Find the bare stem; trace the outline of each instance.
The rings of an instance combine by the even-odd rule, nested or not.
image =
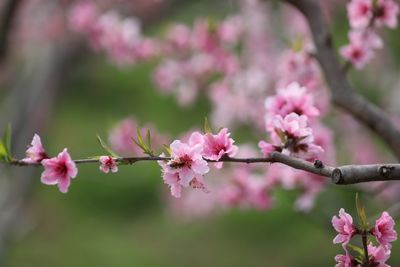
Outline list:
[[[364,231],[362,233],[362,240],[364,252],[365,258],[365,264],[362,266],[366,267],[370,267],[369,256],[368,252],[367,237],[367,233],[368,232]]]

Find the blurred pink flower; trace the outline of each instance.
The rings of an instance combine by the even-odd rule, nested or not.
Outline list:
[[[352,0],[347,4],[347,8],[348,18],[350,22],[351,27],[356,28],[363,28],[367,27],[371,20],[373,15],[373,10],[372,1],[370,0]]]
[[[366,29],[362,30],[351,30],[349,33],[349,39],[351,43],[354,43],[361,44],[371,49],[379,49],[383,48],[383,42],[381,38],[374,31],[370,29]]]
[[[98,15],[97,7],[93,2],[89,1],[81,1],[71,7],[68,16],[69,27],[74,31],[87,34],[91,32]]]
[[[266,142],[264,141],[259,141],[258,146],[261,150],[264,156],[265,157],[269,157],[269,154],[275,151],[281,151],[281,148],[274,145]]]
[[[368,247],[368,253],[371,258],[372,266],[381,267],[391,267],[388,265],[384,263],[390,258],[391,253],[392,252],[383,246],[380,246],[376,247],[371,244],[369,244]]]
[[[385,25],[390,28],[396,28],[398,23],[399,8],[399,4],[392,0],[378,0],[376,4],[376,8],[375,15],[376,16],[375,21],[378,26]]]
[[[221,202],[230,207],[251,207],[255,208],[259,210],[264,210],[270,208],[272,205],[272,199],[268,192],[268,186],[264,179],[248,172],[248,170],[244,168],[235,168],[233,172],[232,177],[230,183],[225,185],[219,192],[220,196]]]
[[[42,183],[49,185],[58,185],[59,190],[63,193],[67,193],[70,185],[71,179],[76,177],[78,170],[74,162],[71,158],[66,148],[62,152],[57,155],[59,156],[48,159],[43,159],[41,163],[44,168],[41,178]]]
[[[220,23],[218,29],[217,29],[220,40],[227,43],[234,44],[239,41],[239,39],[243,33],[244,29],[244,22],[242,17],[240,16],[232,16],[225,19],[225,20]]]
[[[43,159],[47,159],[48,157],[43,146],[39,135],[35,134],[32,141],[30,145],[26,151],[26,158],[22,159],[22,161],[29,163],[38,163],[42,161]]]
[[[118,171],[118,167],[116,162],[114,158],[110,156],[102,156],[99,158],[100,166],[100,170],[104,173],[109,173],[110,170],[114,173]]]
[[[390,242],[397,240],[397,233],[394,229],[394,227],[395,223],[393,219],[387,212],[383,212],[380,218],[377,219],[376,222],[374,229],[373,228],[372,233],[376,238],[379,243],[386,248],[391,248],[391,246]]]
[[[291,49],[286,51],[281,58],[280,63],[278,69],[278,81],[277,83],[278,87],[287,87],[290,83],[296,82],[305,87],[309,90],[313,92],[321,86],[322,82],[321,78],[321,74],[317,63],[314,57],[311,56],[311,52],[305,49],[302,51],[294,51]]]
[[[337,244],[338,243],[342,243],[344,248],[347,244],[348,244],[353,235],[355,234],[356,230],[355,226],[353,224],[353,220],[350,214],[346,213],[344,209],[342,207],[339,212],[339,217],[335,216],[333,216],[332,220],[332,224],[334,228],[338,233],[336,237],[334,238],[333,243]]]
[[[227,128],[224,128],[219,131],[219,133],[215,135],[208,133],[204,135],[204,147],[203,156],[207,159],[214,160],[218,160],[225,155],[231,157],[235,156],[238,150],[238,147],[234,145],[234,140],[231,138],[229,138],[230,134]],[[215,164],[217,168],[222,168],[222,161]]]
[[[293,112],[299,115],[305,115],[308,119],[312,119],[316,117],[320,114],[318,109],[314,105],[314,99],[312,94],[304,87],[300,86],[297,82],[293,82],[284,88],[278,88],[275,96],[269,97],[265,100],[265,105],[267,113],[266,116],[266,120],[267,124],[272,119],[274,115],[280,115],[283,117]]]
[[[337,267],[355,267],[354,263],[354,260],[350,254],[348,254],[344,255],[340,254],[335,256],[335,261],[338,263],[334,266]]]
[[[342,57],[355,66],[355,68],[359,70],[363,69],[366,64],[373,58],[374,54],[371,49],[371,48],[367,46],[363,43],[356,42],[352,42],[349,44],[341,47],[340,49],[340,53]]]

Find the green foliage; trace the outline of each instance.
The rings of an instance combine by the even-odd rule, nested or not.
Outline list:
[[[11,154],[11,136],[12,134],[11,125],[9,124],[6,129],[3,140],[0,139],[0,161],[12,162],[13,158]]]
[[[359,222],[359,226],[361,230],[366,231],[368,231],[370,227],[369,223],[366,216],[365,209],[360,200],[359,197],[358,193],[356,193],[356,205]]]
[[[111,155],[114,157],[119,157],[119,155],[117,154],[110,148],[109,147],[99,135],[97,135],[97,139],[98,141],[105,151],[106,151]]]
[[[212,133],[212,129],[211,128],[208,120],[207,117],[205,117],[204,122],[204,128],[203,126],[204,130],[204,133]]]
[[[137,136],[137,140],[136,141],[133,137],[132,139],[135,144],[140,148],[142,149],[144,153],[150,156],[154,156],[154,153],[151,147],[151,139],[150,132],[147,128],[146,135],[146,142],[144,141],[139,129],[139,127],[136,131]]]

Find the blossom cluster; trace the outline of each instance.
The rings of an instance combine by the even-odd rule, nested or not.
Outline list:
[[[241,12],[219,21],[208,18],[196,19],[192,26],[179,23],[171,24],[160,38],[152,37],[152,42],[156,47],[159,63],[153,73],[153,80],[161,92],[176,94],[179,103],[184,105],[192,103],[201,90],[205,91],[212,103],[211,120],[212,125],[223,125],[231,129],[240,124],[246,124],[258,130],[266,129],[271,139],[268,143],[264,141],[259,142],[264,156],[275,150],[311,161],[317,158],[334,164],[333,156],[332,135],[328,129],[319,123],[319,119],[328,109],[328,97],[320,70],[313,54],[313,46],[303,16],[291,9],[283,8],[283,19],[291,25],[282,29],[292,38],[290,47],[282,51],[268,24],[268,20],[272,13],[268,4],[257,0],[242,0],[239,5]],[[278,164],[257,173],[261,170],[231,171],[249,176],[241,180],[248,180],[250,184],[270,185],[260,191],[265,193],[275,186],[280,185],[287,189],[301,188],[302,195],[295,204],[302,209],[307,210],[311,208],[315,197],[325,185],[324,180],[317,176],[294,170]],[[114,129],[110,136],[111,147],[123,155],[137,154],[141,151],[131,141],[131,136],[135,129],[134,123],[126,120]],[[92,16],[84,12],[76,12],[82,4],[77,4],[69,13],[70,27],[75,30],[74,22],[85,21]],[[241,183],[231,178],[226,186],[239,192],[250,191],[241,189]],[[274,93],[274,88],[279,88],[274,96],[265,97]],[[247,198],[242,197],[243,202],[247,203]],[[93,17],[103,17],[106,13]],[[97,24],[92,22],[86,25]],[[271,68],[272,64],[278,67]]]
[[[31,143],[26,152],[26,158],[23,159],[24,162],[29,163],[40,163],[44,167],[44,171],[42,172],[41,179],[42,183],[49,185],[57,185],[61,192],[66,193],[70,185],[72,179],[76,177],[78,170],[74,162],[71,158],[66,148],[55,157],[49,158],[41,142],[39,135],[35,134]]]
[[[198,132],[193,132],[186,143],[180,140],[176,140],[171,143],[169,152],[171,159],[167,161],[159,161],[159,165],[162,167],[162,171],[164,183],[169,184],[172,196],[179,198],[181,195],[182,188],[192,187],[207,191],[207,187],[204,180],[204,175],[208,173],[210,169],[206,160],[213,161],[218,161],[224,157],[233,157],[237,152],[238,148],[234,144],[234,140],[230,138],[230,134],[226,128],[222,128],[217,134],[208,133],[202,134]],[[222,168],[222,162],[216,162],[215,164],[217,168]]]
[[[301,86],[297,83],[290,83],[287,88],[279,88],[276,95],[266,99],[265,104],[267,111],[265,117],[266,130],[270,133],[271,143],[260,141],[259,146],[266,157],[273,151],[278,151],[290,155],[295,155],[307,159],[316,159],[317,155],[324,150],[315,143],[312,128],[309,127],[309,120],[319,115],[319,110],[314,106],[312,95],[308,93],[306,88]]]
[[[399,4],[392,0],[351,0],[347,6],[347,13],[351,28],[349,35],[350,43],[344,46],[340,49],[340,54],[350,63],[354,65],[356,69],[362,69],[374,56],[374,50],[379,49],[383,47],[383,41],[376,32],[377,28],[384,26],[386,26],[393,29],[396,28],[398,23],[397,18],[400,10],[399,8]]]
[[[336,244],[342,244],[345,251],[345,255],[340,254],[335,257],[337,263],[337,267],[375,266],[384,267],[390,267],[386,263],[390,257],[391,253],[391,243],[397,239],[397,233],[394,228],[395,222],[388,212],[383,212],[380,217],[376,221],[374,227],[366,230],[361,229],[354,224],[352,216],[350,214],[346,213],[344,209],[340,209],[338,217],[334,216],[332,219],[332,224],[334,228],[338,233],[333,241]],[[349,252],[349,248],[350,248],[356,251],[355,246],[350,246],[349,243],[355,235],[371,235],[375,237],[376,245],[371,241],[367,241],[367,247],[366,249],[369,257],[366,260],[366,255],[361,255],[365,262],[360,262],[360,257],[356,257]]]
[[[71,179],[74,179],[78,173],[78,169],[75,162],[71,157],[66,147],[56,156],[50,158],[46,152],[39,136],[40,135],[35,134],[30,145],[26,151],[26,157],[20,161],[27,164],[41,164],[44,169],[41,176],[41,183],[48,185],[57,185],[59,189],[62,193],[67,193],[71,183]],[[99,169],[104,173],[109,173],[110,171],[114,173],[118,171],[117,163],[115,157],[109,156],[100,156],[98,159],[100,164]]]
[[[192,103],[199,91],[213,79],[213,77],[220,76],[232,75],[238,72],[239,64],[237,57],[233,51],[241,37],[242,33],[243,24],[240,17],[236,16],[232,16],[227,18],[219,24],[210,19],[197,19],[192,28],[185,25],[177,23],[169,26],[162,41],[159,41],[163,57],[160,63],[154,72],[153,79],[157,87],[164,93],[176,93],[179,104],[186,105]]]
[[[142,34],[139,20],[135,18],[121,18],[115,11],[111,11],[101,14],[96,5],[93,1],[82,1],[71,7],[68,18],[70,30],[86,35],[92,48],[97,51],[104,51],[110,60],[120,66],[123,65],[133,64],[139,60],[151,58],[157,54],[157,46],[153,39],[145,37]]]

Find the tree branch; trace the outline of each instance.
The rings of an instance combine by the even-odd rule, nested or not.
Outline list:
[[[209,163],[222,162],[243,163],[247,164],[258,163],[281,163],[290,167],[322,176],[329,177],[333,183],[341,185],[355,184],[360,183],[376,181],[385,181],[400,180],[400,164],[384,164],[362,165],[347,165],[336,167],[327,166],[318,160],[314,163],[290,156],[277,152],[272,152],[269,157],[259,158],[240,158],[222,157],[219,161],[205,159]],[[167,161],[172,159],[170,157],[148,156],[142,157],[115,157],[114,160],[121,164],[133,164],[142,161]],[[19,160],[14,160],[9,164],[19,166],[41,166],[41,163],[30,163]],[[90,158],[86,159],[79,159],[73,161],[77,164],[99,163],[99,159]]]
[[[383,139],[388,146],[399,160],[400,158],[400,131],[392,122],[389,116],[383,110],[355,92],[351,86],[339,62],[335,51],[332,44],[332,38],[320,7],[318,1],[314,0],[284,0],[297,8],[304,15],[307,20],[312,33],[316,49],[316,57],[320,64],[331,92],[333,102],[338,106],[342,108],[352,115]]]
[[[0,20],[0,62],[2,62],[6,56],[7,52],[8,45],[9,39],[10,34],[14,18],[17,12],[19,4],[23,1],[21,0],[7,0],[4,5],[3,8],[3,12],[1,13]]]

